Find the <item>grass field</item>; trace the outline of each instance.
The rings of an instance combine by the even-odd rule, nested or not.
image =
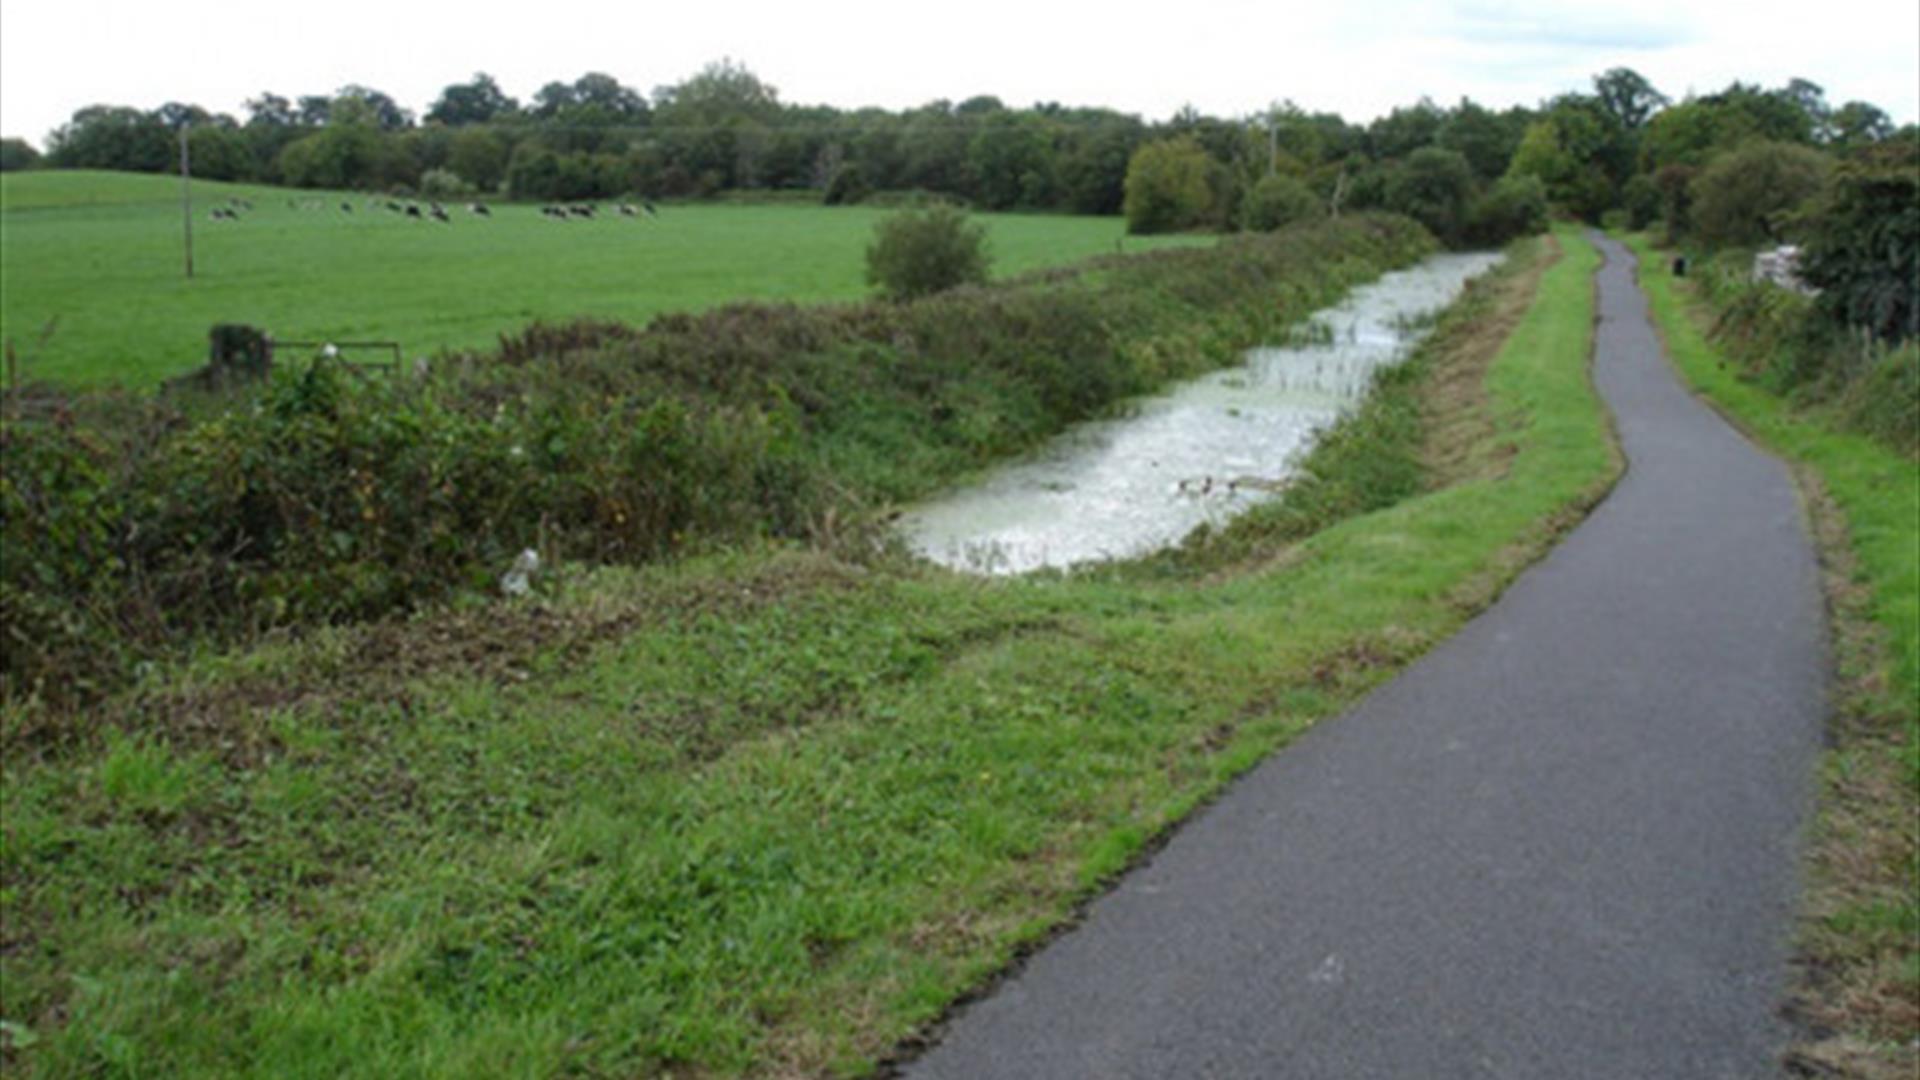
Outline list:
[[[737,300],[816,301],[864,297],[864,255],[879,209],[685,204],[665,207],[658,218],[552,221],[528,205],[495,205],[490,220],[454,208],[450,225],[367,209],[368,196],[202,182],[194,184],[194,279],[184,279],[179,180],[159,176],[73,171],[9,173],[0,180],[0,335],[13,340],[22,359],[21,377],[72,385],[150,385],[203,363],[209,326],[226,321],[261,326],[282,340],[398,340],[408,356],[489,345],[499,333],[533,320],[587,316],[643,323],[660,312],[706,308]],[[1121,219],[1046,215],[983,215],[998,278],[1112,251],[1124,240]],[[238,222],[208,220],[209,210],[235,196],[253,202]],[[1126,250],[1209,241],[1204,237],[1124,238]],[[49,319],[58,321],[45,344],[38,341]]]
[[[1226,545],[1226,562],[1148,565],[1026,580],[976,580],[860,551],[780,547],[577,577],[540,602],[456,607],[397,623],[338,630],[163,672],[83,718],[93,735],[52,756],[4,759],[0,974],[7,988],[0,1062],[22,1075],[859,1075],[1056,923],[1150,840],[1246,768],[1452,632],[1603,492],[1617,468],[1588,374],[1595,252],[1568,230],[1565,255],[1544,274],[1518,271],[1443,325],[1419,361],[1460,376],[1402,385],[1431,408],[1392,407],[1374,449],[1393,456],[1460,439],[1447,456],[1476,464],[1399,504],[1273,544]],[[1374,461],[1309,463],[1362,483]]]

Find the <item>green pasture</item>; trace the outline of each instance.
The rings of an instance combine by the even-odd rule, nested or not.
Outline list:
[[[494,204],[484,220],[453,204],[448,225],[369,207],[370,196],[205,182],[193,184],[194,279],[184,278],[180,181],[165,176],[69,171],[6,174],[0,183],[0,335],[14,341],[24,378],[74,385],[150,385],[203,362],[209,326],[225,321],[261,326],[281,340],[397,340],[408,356],[479,347],[530,321],[593,317],[643,323],[661,312],[707,308],[732,301],[820,301],[864,297],[864,249],[883,210],[781,205],[672,205],[653,218],[624,218],[604,206],[598,219],[553,221],[532,205]],[[1121,218],[997,214],[980,216],[988,228],[996,278],[1115,251],[1125,231]],[[234,196],[252,202],[239,221],[212,221],[208,213]],[[1123,239],[1126,250],[1206,240],[1187,238]]]

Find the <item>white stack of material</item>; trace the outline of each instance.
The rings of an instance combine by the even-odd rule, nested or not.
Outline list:
[[[1784,245],[1757,253],[1753,259],[1752,278],[1757,281],[1768,281],[1780,287],[1805,295],[1812,295],[1818,291],[1809,287],[1799,277],[1800,248],[1796,245]]]

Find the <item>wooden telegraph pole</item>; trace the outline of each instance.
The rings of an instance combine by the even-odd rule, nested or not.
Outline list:
[[[190,124],[182,122],[179,134],[180,170],[182,186],[185,266],[185,276],[190,280],[193,276],[192,231],[192,214],[190,192],[190,169],[188,135]]]

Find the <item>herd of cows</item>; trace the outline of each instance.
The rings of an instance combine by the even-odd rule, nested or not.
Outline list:
[[[369,198],[361,208],[369,212],[383,210],[415,220],[432,220],[450,225],[453,215],[438,201],[429,201],[423,205],[417,201],[386,198]],[[539,212],[547,218],[562,221],[597,218],[601,211],[595,203],[561,203],[542,206]],[[234,195],[210,211],[210,220],[240,222],[243,213],[254,209],[251,201]],[[632,218],[658,216],[658,209],[652,202],[644,200],[638,204],[618,203],[613,210],[621,216]],[[298,200],[288,199],[287,208],[306,211],[325,211],[327,200],[313,199]],[[465,211],[473,217],[490,218],[493,212],[485,202],[474,201],[464,204]],[[339,213],[354,214],[355,206],[350,199],[338,202]]]

